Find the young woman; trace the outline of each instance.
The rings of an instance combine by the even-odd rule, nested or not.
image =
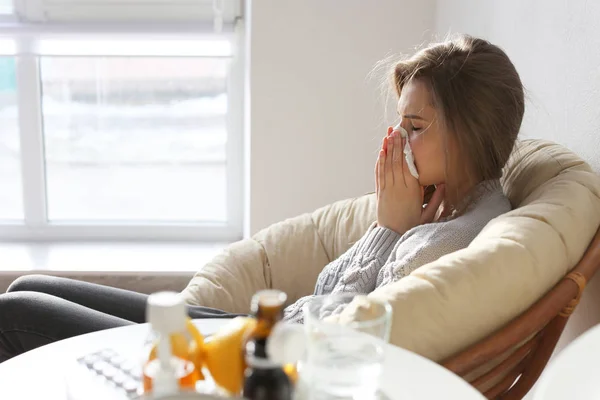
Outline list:
[[[316,283],[315,295],[343,292],[367,293],[404,277],[419,267],[467,246],[490,220],[511,209],[498,180],[515,143],[524,113],[524,94],[519,75],[504,52],[487,41],[463,35],[441,43],[432,45],[396,64],[391,75],[398,98],[398,119],[397,126],[388,128],[375,167],[377,195],[377,223],[346,253],[323,269]],[[0,361],[50,342],[85,333],[144,321],[146,295],[62,278],[30,276],[16,280],[6,294],[0,295]],[[218,310],[191,306],[189,312],[193,318],[233,316]],[[308,295],[285,309],[285,320],[302,322],[301,309]],[[413,176],[404,153],[410,147],[414,158]],[[425,189],[436,188],[430,199]]]
[[[315,295],[343,292],[367,293],[402,278],[421,266],[467,246],[491,219],[510,210],[510,203],[502,191],[499,179],[517,138],[524,112],[524,92],[519,76],[510,60],[501,49],[484,40],[463,35],[454,39],[427,47],[411,57],[396,64],[391,74],[393,87],[397,95],[398,126],[388,128],[375,167],[377,202],[377,223],[350,249],[321,272],[315,287]],[[306,296],[285,309],[285,320],[302,322],[302,306],[311,296]],[[414,160],[413,175],[404,153],[407,141],[412,151]],[[434,185],[436,190],[425,205],[425,188]]]

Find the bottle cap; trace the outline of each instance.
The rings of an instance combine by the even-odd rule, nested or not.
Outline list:
[[[147,302],[146,317],[147,321],[151,324],[152,328],[160,333],[169,334],[186,330],[187,312],[186,305],[179,293],[164,291],[151,294],[148,298]]]
[[[253,296],[251,304],[251,308],[254,313],[261,307],[268,308],[282,308],[285,303],[287,299],[287,295],[282,291],[274,289],[268,289],[259,291]]]

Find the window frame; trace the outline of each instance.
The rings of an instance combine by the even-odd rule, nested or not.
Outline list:
[[[121,240],[192,241],[217,242],[240,240],[243,235],[244,185],[243,172],[244,140],[243,129],[244,105],[244,30],[243,19],[238,19],[229,32],[218,34],[229,36],[233,48],[228,79],[228,100],[226,157],[227,219],[226,223],[150,221],[115,222],[91,221],[49,221],[47,217],[47,196],[46,185],[40,59],[34,50],[38,40],[48,38],[81,38],[81,36],[142,39],[158,37],[191,39],[208,37],[207,30],[185,24],[127,24],[98,24],[83,26],[77,24],[65,25],[5,24],[0,34],[0,40],[9,38],[15,41],[17,54],[16,56],[17,95],[24,216],[23,220],[0,220],[0,240],[66,241]]]
[[[13,13],[17,15],[24,21],[40,23],[105,22],[187,22],[201,22],[210,21],[220,25],[225,22],[230,23],[240,15],[243,4],[243,0],[123,0],[107,2],[106,0],[13,0]]]
[[[16,15],[15,16],[14,11],[13,9],[13,13],[7,14],[0,14],[0,24],[6,24],[15,23],[17,22]]]

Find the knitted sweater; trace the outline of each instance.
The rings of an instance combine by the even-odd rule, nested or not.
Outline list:
[[[470,205],[457,217],[451,217],[441,221],[417,226],[401,235],[389,229],[373,225],[362,238],[351,247],[348,251],[325,267],[319,276],[315,288],[314,295],[302,297],[284,310],[284,321],[303,323],[302,306],[315,295],[322,295],[336,293],[354,293],[367,294],[378,288],[394,282],[408,275],[416,269],[445,255],[467,247],[490,220],[510,210],[511,206],[507,198],[503,193],[499,181],[480,182],[468,200]]]

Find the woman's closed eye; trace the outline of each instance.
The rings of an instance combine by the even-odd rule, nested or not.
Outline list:
[[[411,130],[414,132],[418,132],[422,130],[422,128],[420,127],[411,126]]]

